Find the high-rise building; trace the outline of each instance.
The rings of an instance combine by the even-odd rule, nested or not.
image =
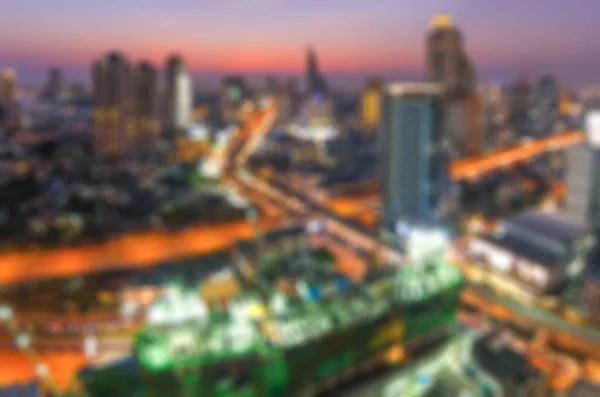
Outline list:
[[[15,101],[16,95],[16,73],[13,69],[7,68],[3,69],[0,75],[0,100],[4,103],[11,103]]]
[[[515,130],[517,137],[531,136],[531,125],[530,112],[532,101],[532,88],[529,79],[526,75],[522,74],[514,84],[509,89],[510,113],[509,120]]]
[[[466,136],[463,147],[463,153],[467,156],[478,156],[484,151],[485,145],[485,123],[484,110],[481,98],[477,91],[472,91],[466,100],[467,104],[467,115]]]
[[[317,57],[316,51],[311,47],[306,49],[307,71],[306,81],[308,94],[327,94],[327,86],[325,80],[321,74],[318,66]]]
[[[541,138],[546,137],[554,132],[555,126],[558,120],[560,111],[560,88],[553,76],[547,75],[541,77],[538,83],[535,95],[535,106],[532,113],[533,130],[535,137]]]
[[[193,110],[193,97],[194,93],[191,78],[185,67],[183,59],[177,55],[173,55],[167,60],[166,69],[166,126],[167,139],[173,140],[177,134],[190,124]]]
[[[600,101],[588,104],[585,129],[588,137],[587,142],[571,149],[567,154],[567,174],[566,179],[567,189],[566,210],[568,215],[575,221],[581,224],[589,226],[596,236],[600,236],[600,175],[597,171],[600,167]]]
[[[380,79],[373,78],[368,81],[361,98],[361,117],[362,125],[367,128],[379,127],[381,121],[382,103],[382,93],[383,85]]]
[[[17,114],[16,93],[16,73],[13,69],[7,68],[0,73],[0,105],[2,114],[0,118],[0,128],[6,129],[10,129],[14,127],[16,123]]]
[[[464,54],[462,33],[455,25],[451,16],[447,14],[437,14],[432,20],[430,24],[430,30],[427,40],[427,79],[432,82],[441,84],[445,90],[445,94],[451,98],[464,96],[476,88],[476,79],[474,69],[465,52]]]
[[[135,103],[136,131],[134,145],[136,150],[141,151],[151,151],[155,148],[160,139],[160,126],[158,110],[157,72],[154,66],[147,62],[142,62],[134,68],[133,77],[133,92]]]
[[[124,55],[117,52],[111,52],[93,65],[93,93],[94,111],[93,130],[95,150],[98,156],[114,156],[122,154],[130,150],[130,143],[135,135],[134,99],[131,94],[131,69]]]
[[[475,70],[464,50],[462,33],[455,25],[451,16],[447,14],[437,14],[431,21],[429,34],[427,38],[427,77],[430,82],[437,83],[443,87],[444,95],[445,118],[443,123],[444,127],[444,138],[448,143],[453,157],[463,157],[473,152],[478,152],[480,148],[473,150],[473,143],[467,143],[468,138],[473,137],[477,138],[475,144],[479,145],[482,140],[479,136],[483,131],[475,128],[482,116],[482,110],[477,106],[476,93],[477,84]],[[475,110],[478,114],[472,114]]]
[[[40,97],[41,100],[49,102],[54,102],[60,99],[61,93],[63,87],[62,72],[59,68],[53,66],[48,72],[48,79],[46,84],[42,90]]]
[[[567,166],[566,183],[567,187],[566,208],[568,214],[571,219],[579,224],[586,225],[588,221],[588,217],[590,212],[591,198],[594,189],[591,183],[595,164],[594,153],[587,143],[569,149],[567,153]]]
[[[220,100],[221,116],[223,120],[229,123],[235,122],[238,118],[238,112],[242,103],[248,94],[246,85],[243,78],[240,76],[227,76],[222,81],[220,89]]]
[[[383,227],[394,230],[400,222],[417,223],[427,223],[438,220],[443,203],[444,191],[449,183],[447,159],[445,153],[442,134],[442,103],[443,89],[441,85],[429,83],[415,84],[389,84],[385,89],[382,123],[381,166],[383,197]]]
[[[301,96],[297,86],[297,82],[294,78],[290,78],[281,85],[281,89],[278,95],[278,106],[280,117],[280,119],[286,121],[291,119],[296,116],[299,110],[301,101]]]

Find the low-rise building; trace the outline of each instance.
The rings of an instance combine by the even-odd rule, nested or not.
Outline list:
[[[490,283],[496,288],[508,293],[512,292],[520,297],[537,297],[550,296],[560,292],[569,282],[582,274],[585,266],[585,259],[594,241],[592,235],[583,227],[569,222],[555,215],[534,211],[528,211],[503,222],[497,233],[471,239],[468,254],[471,260],[486,269]]]

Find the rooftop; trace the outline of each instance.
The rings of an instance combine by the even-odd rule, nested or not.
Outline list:
[[[566,251],[557,249],[553,245],[546,246],[527,239],[520,238],[516,236],[508,234],[504,235],[492,236],[484,236],[482,239],[509,251],[517,256],[522,257],[529,260],[549,267],[559,265],[566,257]]]
[[[430,28],[435,29],[447,28],[454,27],[454,23],[453,18],[450,14],[446,13],[441,13],[435,15],[430,22]]]
[[[586,234],[586,229],[582,226],[572,222],[560,216],[535,210],[527,211],[508,219],[504,223],[507,228],[517,231],[519,230],[528,233],[532,233],[541,237],[566,245],[581,237]]]

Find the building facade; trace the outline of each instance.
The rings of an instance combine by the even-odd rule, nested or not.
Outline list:
[[[131,73],[130,67],[124,55],[116,52],[111,52],[93,65],[93,94],[94,112],[93,127],[94,145],[96,154],[103,157],[121,155],[128,151],[135,136],[135,104],[132,96]]]
[[[307,75],[306,76],[307,94],[327,94],[327,86],[324,78],[321,74],[318,66],[316,50],[310,46],[306,51],[307,70],[306,71]]]
[[[382,124],[381,165],[383,195],[383,224],[385,228],[394,230],[399,222],[427,222],[438,218],[443,192],[448,181],[448,166],[445,156],[442,135],[442,86],[424,82],[423,84],[392,84],[385,87]]]
[[[165,123],[167,139],[171,141],[186,127],[190,124],[193,110],[193,97],[194,93],[191,78],[185,67],[183,59],[177,55],[173,55],[167,60],[166,71],[166,112]]]
[[[149,62],[141,62],[134,70],[133,76],[134,90],[136,126],[136,133],[134,145],[136,150],[147,152],[153,151],[156,147],[160,139],[160,125],[158,111],[158,91],[157,82],[158,78],[156,69]]]
[[[381,122],[382,102],[382,93],[383,85],[380,79],[371,79],[367,84],[361,96],[361,123],[363,127],[371,129],[379,126]]]
[[[535,106],[533,110],[532,120],[535,137],[542,138],[549,136],[555,132],[555,126],[558,120],[560,113],[560,89],[558,84],[554,77],[549,75],[543,75],[539,81],[537,86],[536,93]]]
[[[244,79],[240,76],[228,76],[223,79],[221,84],[219,96],[221,113],[221,116],[224,121],[228,123],[234,123],[238,118],[238,113],[241,106],[248,93]]]

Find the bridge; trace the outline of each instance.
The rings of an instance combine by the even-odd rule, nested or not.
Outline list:
[[[541,155],[566,149],[585,141],[585,136],[583,132],[579,131],[571,131],[552,136],[544,139],[536,140],[515,147],[502,150],[481,156],[456,161],[452,163],[450,171],[451,177],[456,181],[469,180],[471,181],[476,180],[492,172],[509,168],[515,165],[525,163],[533,160]]]

